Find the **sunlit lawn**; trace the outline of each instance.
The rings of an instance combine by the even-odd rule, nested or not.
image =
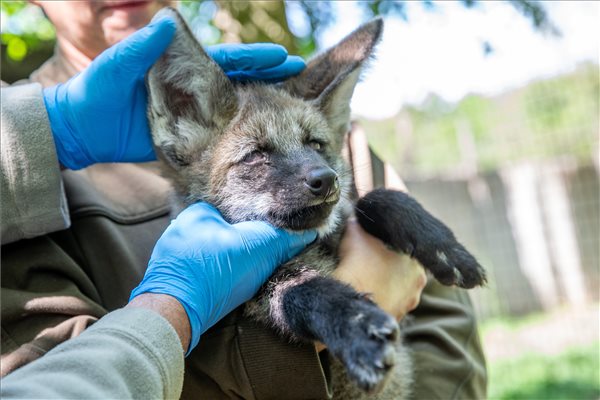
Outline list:
[[[556,356],[537,354],[527,354],[517,359],[497,361],[489,364],[489,399],[566,399],[570,400],[581,399],[600,399],[600,389],[598,342],[595,345],[577,348],[571,348]]]

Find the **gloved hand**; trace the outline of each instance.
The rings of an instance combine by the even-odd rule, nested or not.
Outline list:
[[[146,72],[165,50],[172,40],[176,27],[175,21],[167,17],[153,22],[102,53],[83,71],[65,83],[44,89],[43,95],[60,163],[69,169],[80,169],[99,162],[138,162],[156,159],[152,146],[146,114],[147,96],[144,80]],[[301,58],[288,55],[284,47],[271,44],[249,45],[220,45],[208,48],[207,51],[231,78],[242,79],[279,80],[300,72],[305,66]]]
[[[290,233],[259,221],[244,222],[233,225],[228,224],[214,207],[206,203],[196,203],[184,210],[169,226],[158,241],[154,249],[145,275],[141,283],[132,292],[130,300],[143,293],[165,294],[175,297],[183,306],[189,318],[191,329],[191,339],[187,354],[198,344],[200,335],[235,308],[252,297],[277,267],[298,253],[316,238],[316,232]]]

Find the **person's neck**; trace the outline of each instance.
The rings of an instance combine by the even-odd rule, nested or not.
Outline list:
[[[64,63],[68,64],[69,69],[73,69],[79,72],[86,68],[92,61],[92,58],[83,52],[79,49],[72,43],[66,40],[57,37],[57,47],[60,57]]]

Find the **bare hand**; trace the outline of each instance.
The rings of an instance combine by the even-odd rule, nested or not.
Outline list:
[[[372,294],[374,301],[384,310],[399,320],[419,305],[421,293],[427,281],[426,273],[419,263],[408,256],[391,251],[379,240],[365,232],[360,226],[356,220],[350,220],[343,238],[340,249],[341,261],[333,274],[334,277],[353,286],[358,291]]]

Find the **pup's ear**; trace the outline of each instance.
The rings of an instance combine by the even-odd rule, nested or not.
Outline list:
[[[381,38],[383,27],[383,21],[380,17],[365,24],[349,35],[333,48],[309,62],[306,69],[298,76],[287,81],[284,86],[290,93],[308,100],[313,100],[325,114],[331,128],[340,133],[345,133],[349,130],[350,108],[350,102],[355,86],[358,81],[362,67],[372,54],[375,46]]]
[[[205,52],[195,38],[179,13],[171,8],[165,8],[155,15],[154,20],[168,15],[175,19],[177,27],[173,41],[162,56],[149,71],[146,81],[149,96],[148,107],[148,114],[153,140],[159,156],[164,155],[166,159],[173,167],[178,168],[189,164],[208,144],[213,137],[219,134],[235,115],[237,108],[237,102],[233,86],[221,69]]]

